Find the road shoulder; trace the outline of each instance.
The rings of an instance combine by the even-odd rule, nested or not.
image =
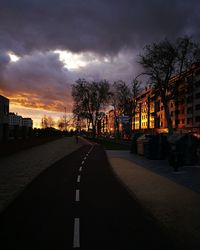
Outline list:
[[[67,137],[35,147],[25,150],[5,158],[0,159],[0,213],[27,185],[39,174],[54,163],[69,154],[81,147],[83,145],[79,142],[78,145],[73,137]]]
[[[107,151],[107,155],[111,164],[114,173],[129,190],[153,216],[171,235],[175,240],[180,248],[185,249],[200,249],[200,242],[199,238],[200,232],[200,217],[199,213],[200,209],[200,194],[191,190],[168,179],[144,168],[137,164],[125,159],[114,156]]]

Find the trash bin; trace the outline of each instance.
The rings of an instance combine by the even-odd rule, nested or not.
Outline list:
[[[137,153],[140,155],[144,155],[144,142],[146,141],[147,137],[147,136],[148,135],[144,134],[140,136],[139,136],[137,140]]]
[[[147,136],[145,141],[144,142],[144,154],[146,158],[151,159],[163,159],[166,157],[167,149],[167,136],[163,134],[158,134],[156,135],[151,135]]]
[[[131,153],[137,154],[137,141],[138,137],[139,137],[144,134],[140,132],[137,132],[132,135],[131,144]]]
[[[186,151],[184,155],[184,165],[194,165],[198,163],[198,148],[199,144],[198,142],[198,138],[197,138],[192,134],[188,134],[187,137],[187,144]]]
[[[172,165],[173,166],[175,171],[177,171],[179,167],[180,167],[184,165],[193,165],[197,162],[198,158],[197,153],[198,143],[198,139],[191,134],[175,134],[177,135],[172,135],[168,137],[169,149],[169,157],[168,157],[170,165]]]

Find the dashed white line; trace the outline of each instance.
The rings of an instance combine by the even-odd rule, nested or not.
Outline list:
[[[94,147],[94,144],[90,149],[88,153],[89,154],[90,154]]]
[[[82,167],[80,167],[79,170],[80,173],[82,171]]]
[[[83,166],[84,162],[83,160],[81,164],[82,164]]]
[[[84,157],[84,160],[88,159],[86,158],[88,157]]]
[[[80,181],[80,175],[78,175],[77,180],[78,184]]]
[[[78,202],[80,201],[80,190],[78,188],[76,191],[75,201]]]
[[[80,248],[80,220],[79,218],[75,218],[74,221],[74,233],[73,244],[73,248]]]

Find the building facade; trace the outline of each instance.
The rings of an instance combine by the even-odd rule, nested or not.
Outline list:
[[[169,101],[168,105],[171,118],[172,122],[172,126],[175,131],[180,131],[184,132],[191,131],[200,131],[200,66],[194,65],[191,69],[185,72],[180,77],[174,76],[170,81],[171,88],[177,87],[177,96]],[[167,132],[167,122],[164,107],[160,97],[158,96],[152,88],[146,88],[137,99],[137,105],[135,115],[133,115],[132,130],[146,130],[153,129],[159,132]]]
[[[32,128],[33,126],[33,120],[30,118],[22,118],[22,126],[29,127],[27,128]]]
[[[8,140],[9,126],[9,99],[1,95],[0,96],[0,142],[6,142]]]
[[[9,115],[9,125],[12,129],[13,126],[17,126],[22,127],[23,121],[23,120],[22,116],[20,116],[12,112],[10,112]]]
[[[23,117],[12,112],[10,112],[9,115],[9,134],[11,138],[15,138],[16,139],[21,138],[25,138],[30,136],[32,132],[33,122],[34,121],[30,118],[23,118]]]

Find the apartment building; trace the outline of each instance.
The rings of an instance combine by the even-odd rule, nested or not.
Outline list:
[[[116,130],[115,121],[115,117],[114,110],[110,110],[108,113],[108,119],[107,117],[108,122],[107,125],[107,129],[110,134],[115,134]]]
[[[22,116],[20,116],[12,112],[10,112],[9,115],[9,125],[10,127],[17,126],[22,127],[23,121],[23,120]]]
[[[154,96],[150,87],[146,87],[139,97],[138,95],[137,101],[137,105],[135,113],[135,117],[133,113],[132,126],[132,130],[137,130],[154,128],[154,114],[153,116],[154,110],[154,104],[153,100]]]
[[[4,142],[8,140],[9,126],[8,127],[9,121],[9,99],[1,95],[0,96],[0,142]]]
[[[9,123],[10,137],[16,139],[20,137],[25,138],[31,135],[31,133],[33,125],[33,120],[30,118],[24,118],[21,116],[12,112],[10,112],[9,115]]]
[[[33,120],[30,118],[22,118],[22,126],[24,126],[28,128],[32,128],[33,126]]]
[[[178,95],[176,99],[172,99],[169,103],[169,109],[172,121],[173,128],[177,131],[200,131],[200,66],[194,65],[191,69],[183,73],[180,77],[176,76],[172,78],[170,82],[172,88],[176,87]],[[135,117],[133,117],[132,130],[139,130],[154,129],[160,132],[167,132],[167,122],[164,107],[159,96],[157,96],[154,90],[150,88],[146,88],[137,99],[137,106],[136,110]]]

